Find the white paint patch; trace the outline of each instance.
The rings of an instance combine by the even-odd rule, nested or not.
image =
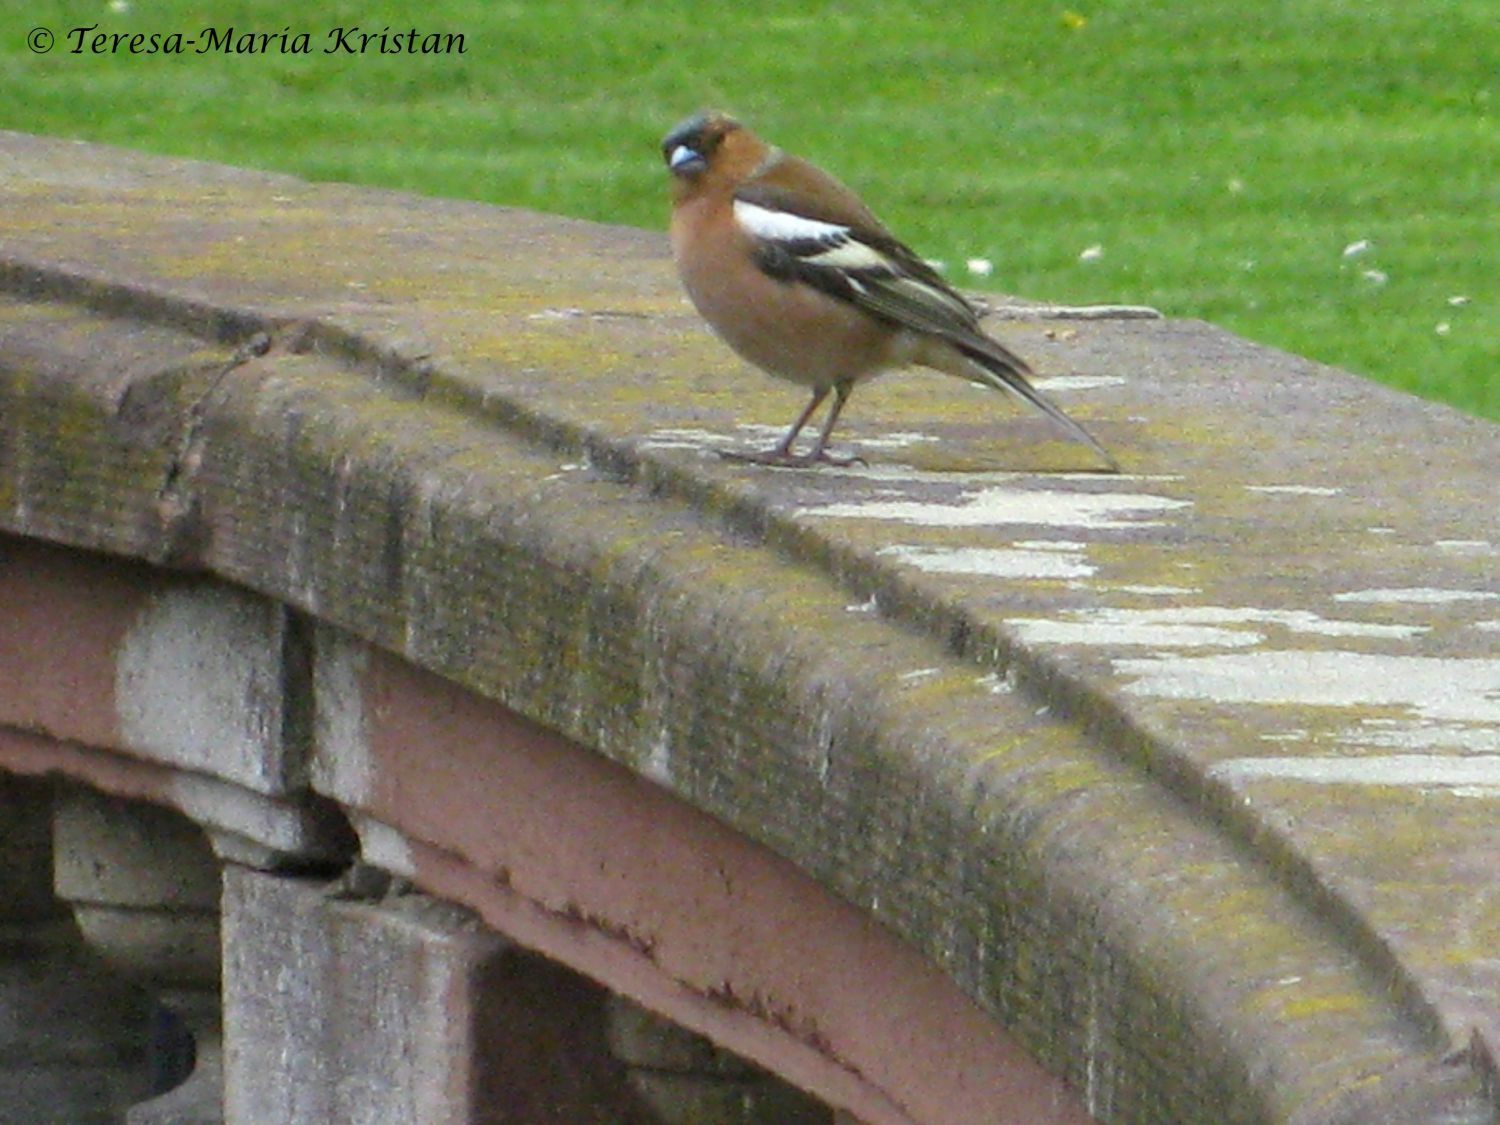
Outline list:
[[[1334,707],[1404,707],[1425,720],[1436,722],[1500,723],[1500,659],[1383,655],[1343,651],[1284,650],[1189,657],[1176,656],[1118,659],[1113,664],[1117,673],[1138,678],[1123,688],[1126,695],[1231,703],[1314,705]]]
[[[1261,780],[1288,780],[1322,784],[1363,785],[1500,790],[1500,755],[1446,756],[1412,754],[1365,757],[1294,757],[1238,758],[1218,763],[1209,769],[1210,776],[1229,782]]]
[[[1352,603],[1424,604],[1436,605],[1478,600],[1500,600],[1500,593],[1489,591],[1423,588],[1385,588],[1351,591],[1334,595],[1334,601]]]
[[[1089,546],[1087,542],[1080,540],[1046,539],[1034,539],[1030,540],[1019,540],[1014,543],[1015,548],[1031,550],[1071,552],[1082,552]]]
[[[752,236],[773,241],[834,240],[848,235],[851,228],[764,207],[737,199],[732,206],[735,219]]]
[[[877,463],[868,465],[853,465],[839,472],[840,478],[856,478],[904,483],[908,482],[954,484],[969,488],[985,485],[1036,481],[1037,474],[1010,470],[982,470],[978,471],[921,469],[900,463]],[[1047,474],[1047,481],[1060,484],[1075,481],[1097,484],[1103,479],[1111,486],[1128,486],[1181,481],[1181,475],[1165,474],[1113,474],[1104,479],[1096,472],[1055,472]],[[994,391],[975,385],[974,389],[981,395],[992,395]]]
[[[1127,385],[1128,381],[1124,376],[1062,376],[1040,377],[1033,380],[1033,385],[1038,389],[1050,392],[1064,392],[1093,390],[1106,387]]]
[[[755,437],[764,438],[768,440],[779,440],[786,431],[787,427],[782,425],[775,425],[759,423],[739,423],[736,428],[739,433]],[[719,435],[721,440],[724,435]]]
[[[1335,487],[1287,484],[1277,485],[1246,486],[1248,491],[1269,494],[1279,494],[1325,496],[1333,496],[1341,494],[1342,489]]]
[[[801,509],[799,515],[898,521],[919,526],[946,527],[971,527],[1016,524],[1035,524],[1074,528],[1106,529],[1159,526],[1147,517],[1189,506],[1189,502],[1151,494],[1072,492],[1012,489],[1000,487],[972,492],[956,503],[933,501],[849,501]]]
[[[934,443],[942,440],[938,435],[907,431],[894,431],[871,437],[862,436],[857,440],[860,448],[903,448],[922,443]]]
[[[967,487],[995,483],[1009,482],[1021,479],[1021,475],[1012,471],[985,471],[975,472],[927,470],[897,463],[854,464],[840,472],[840,478],[857,478],[892,484],[923,483],[959,484]]]
[[[236,781],[260,792],[279,793],[285,785],[282,739],[282,639],[280,610],[272,604],[233,589],[203,585],[169,591],[155,598],[125,636],[116,667],[115,696],[118,721],[125,746],[155,760]]]
[[[879,554],[892,556],[900,562],[927,573],[978,575],[1006,578],[1062,579],[1089,577],[1095,573],[1095,568],[1081,559],[1060,551],[1046,551],[994,548],[956,547],[952,548],[909,546],[882,547]]]
[[[1500,727],[1394,721],[1377,722],[1368,721],[1358,727],[1341,733],[1335,740],[1344,745],[1406,750],[1446,751],[1468,753],[1500,753]]]
[[[1256,632],[1177,623],[1139,621],[1121,622],[1098,618],[1087,621],[1065,621],[1037,618],[1016,618],[1007,621],[1023,641],[1036,644],[1141,646],[1156,648],[1217,647],[1244,647],[1259,643],[1263,638]]]
[[[1071,612],[1071,621],[1052,618],[1016,618],[1007,620],[1023,640],[1036,643],[1177,648],[1196,647],[1248,647],[1265,641],[1261,627],[1272,626],[1303,634],[1405,639],[1426,631],[1422,626],[1376,624],[1327,619],[1307,611],[1268,610],[1255,607],[1188,606],[1132,609],[1110,607]]]
[[[1128,584],[1110,587],[1120,592],[1149,596],[1191,596],[1199,593],[1198,588],[1167,585],[1135,585]]]
[[[725,443],[725,434],[699,429],[682,428],[656,430],[647,438],[639,442],[639,446],[644,449],[667,448],[699,448],[705,446],[721,445]]]
[[[1437,548],[1459,554],[1487,554],[1496,552],[1496,547],[1488,540],[1439,540],[1434,544]]]

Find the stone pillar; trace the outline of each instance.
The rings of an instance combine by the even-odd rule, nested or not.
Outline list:
[[[143,1047],[148,1008],[145,995],[117,978],[85,946],[66,904],[53,894],[52,784],[0,774],[0,1091],[0,1125],[115,1125],[127,1105],[147,1093]]]
[[[482,1001],[475,984],[484,965],[502,953],[505,944],[458,911],[416,894],[375,902],[340,899],[341,884],[275,875],[230,864],[224,879],[225,1110],[230,1122],[338,1122],[344,1125],[456,1125],[482,1119],[473,1103],[475,1010]]]
[[[218,904],[220,892],[218,863],[202,830],[178,813],[155,806],[103,796],[84,789],[67,789],[61,793],[54,816],[54,863],[56,894],[70,905],[86,944],[117,972],[149,994],[154,1006],[140,1037],[147,1051],[148,1097],[126,1114],[127,1125],[211,1125],[221,1121]]]
[[[467,1125],[556,1122],[571,1125],[642,1125],[774,1122],[785,1125],[830,1121],[827,1109],[681,1030],[623,1005],[597,984],[493,934],[468,912],[413,893],[380,895],[379,882],[369,882],[370,898],[348,899],[350,884],[289,877],[231,865],[224,868],[225,1113],[231,1123],[338,1122],[342,1125]]]

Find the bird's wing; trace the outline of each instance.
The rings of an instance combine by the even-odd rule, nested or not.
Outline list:
[[[756,266],[774,279],[807,284],[891,324],[943,339],[975,366],[952,372],[1015,394],[1050,417],[1069,434],[1094,449],[1113,471],[1118,468],[1113,459],[1087,431],[1031,385],[1029,364],[981,330],[975,308],[911,250],[887,232],[863,204],[825,174],[804,165],[804,173],[823,177],[817,197],[790,191],[764,180],[751,182],[734,193],[734,220],[754,243]]]
[[[976,310],[910,249],[876,225],[813,215],[803,201],[767,185],[750,185],[735,194],[734,220],[754,240],[756,264],[771,277],[805,283],[836,298],[850,302],[878,318],[922,332],[945,336],[977,332]]]

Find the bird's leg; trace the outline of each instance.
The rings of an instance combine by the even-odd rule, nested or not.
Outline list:
[[[792,451],[793,443],[812,416],[827,397],[830,387],[815,387],[810,401],[780,443],[771,450],[759,453],[719,452],[725,459],[757,464],[788,467],[805,467],[820,463],[843,467],[866,462],[856,456],[847,458],[837,457],[826,453],[826,446],[839,416],[853,389],[853,381],[834,383],[835,401],[811,450],[805,454],[797,454]]]
[[[825,425],[812,453],[801,456],[792,452],[793,444],[812,416],[827,397],[830,387],[818,387],[813,390],[811,399],[782,440],[772,449],[756,453],[744,453],[732,451],[720,451],[720,456],[729,460],[776,466],[805,466],[821,461],[837,464],[851,463],[828,457],[821,452],[831,426],[831,421]],[[831,417],[835,417],[849,391],[840,385]]]
[[[866,463],[858,455],[846,458],[834,457],[826,452],[826,446],[840,414],[852,391],[854,385],[852,381],[842,381],[834,385],[835,400],[823,425],[812,449],[806,456],[807,463],[820,462],[840,466],[847,466]]]
[[[798,417],[782,440],[770,453],[784,459],[792,457],[791,449],[796,438],[815,412],[827,397],[829,388],[825,387],[816,387],[808,404]]]

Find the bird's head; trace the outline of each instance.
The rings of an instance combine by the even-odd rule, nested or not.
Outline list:
[[[708,170],[716,155],[728,137],[743,130],[740,123],[726,114],[714,110],[694,115],[673,128],[664,138],[661,146],[664,160],[673,176],[688,181],[696,179]]]

